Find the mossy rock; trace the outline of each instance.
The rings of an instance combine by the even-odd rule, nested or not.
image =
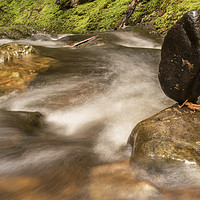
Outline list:
[[[34,47],[29,45],[20,45],[13,43],[8,43],[10,44],[5,44],[0,46],[0,96],[7,94],[14,91],[21,91],[27,88],[30,83],[35,77],[39,72],[43,72],[47,70],[49,67],[54,61],[54,59],[46,57],[42,57],[38,55]]]
[[[22,26],[34,28],[35,30],[48,32],[65,33],[84,33],[102,31],[113,29],[119,25],[127,9],[130,4],[130,0],[58,0],[61,4],[56,5],[56,0],[43,0],[45,1],[24,0],[20,1],[12,0],[1,0],[0,3],[0,27],[11,27]],[[141,22],[148,23],[150,22],[156,28],[156,32],[163,33],[168,29],[181,17],[188,11],[199,8],[200,4],[199,0],[173,0],[169,1],[153,0],[140,1],[140,2],[129,21],[129,23],[136,24]]]
[[[12,60],[16,58],[20,58],[26,55],[34,54],[38,54],[37,53],[34,47],[30,45],[19,45],[15,43],[7,43],[9,44],[4,44],[0,46],[0,63],[4,63],[8,61]]]
[[[35,33],[37,32],[34,29],[27,27],[23,25],[17,26],[16,24],[15,26],[7,27],[0,27],[0,39],[2,38],[17,39],[26,38],[30,36]]]
[[[159,164],[162,168],[163,163],[164,164],[172,162],[183,163],[188,162],[193,163],[200,164],[200,143],[199,145],[200,137],[200,112],[194,112],[187,108],[180,108],[177,106],[173,106],[166,109],[139,123],[133,130],[129,138],[128,142],[132,147],[132,154],[131,159],[133,163],[137,163],[140,165],[147,166],[152,165],[158,167]]]

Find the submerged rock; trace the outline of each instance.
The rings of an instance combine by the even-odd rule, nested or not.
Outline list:
[[[4,63],[8,61],[13,60],[15,58],[20,58],[24,56],[24,55],[37,54],[37,53],[34,47],[30,45],[19,45],[15,43],[7,43],[9,44],[4,44],[0,46],[0,63]]]
[[[7,94],[14,91],[20,91],[26,89],[27,87],[34,78],[40,72],[46,71],[50,65],[50,64],[54,62],[54,59],[46,57],[42,57],[38,55],[34,55],[37,54],[37,53],[34,47],[29,45],[20,45],[13,43],[8,43],[10,44],[5,44],[0,46],[0,96]],[[32,56],[27,56],[27,55],[31,55]]]
[[[23,134],[21,133],[28,133],[28,135],[36,135],[40,134],[40,132],[35,132],[34,133],[35,129],[42,129],[40,128],[44,127],[44,117],[41,113],[37,112],[14,111],[5,111],[1,110],[0,113],[0,126],[1,130],[0,137],[8,138],[12,139],[14,136],[19,137],[23,137]]]
[[[141,182],[136,179],[135,174],[131,167],[130,168],[129,159],[126,159],[121,161],[93,167],[90,173],[90,185],[89,190],[91,199],[94,200],[98,200],[107,199],[111,200],[122,199],[130,199],[147,200],[152,199],[157,200],[162,195],[160,195],[158,190],[147,182]]]
[[[161,86],[165,94],[169,97],[182,104],[187,99],[192,102],[196,101],[200,93],[200,10],[194,10],[187,13],[169,30],[166,36],[162,47],[161,56],[161,60],[159,68],[159,78]]]
[[[132,154],[131,158],[133,162],[138,163],[144,165],[157,165],[158,168],[162,163],[179,162],[184,162],[189,163],[200,164],[200,112],[193,112],[186,107],[180,108],[176,106],[171,107],[166,109],[139,123],[133,130],[129,138],[128,142],[132,147]]]

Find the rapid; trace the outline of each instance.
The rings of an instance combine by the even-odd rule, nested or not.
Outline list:
[[[20,200],[34,199],[43,200],[59,200],[63,199],[70,200],[100,200],[135,199],[139,200],[162,199],[171,199],[170,192],[163,192],[147,182],[136,180],[128,160],[131,154],[131,149],[126,146],[127,140],[134,126],[139,122],[175,103],[163,94],[158,79],[158,69],[162,39],[150,35],[143,30],[130,31],[105,32],[99,35],[99,40],[95,45],[91,45],[80,48],[68,48],[63,46],[70,43],[74,43],[91,36],[66,34],[54,36],[46,34],[37,34],[27,39],[15,41],[6,39],[0,40],[0,44],[11,42],[15,42],[19,44],[30,44],[34,46],[40,55],[52,58],[57,61],[45,72],[39,74],[26,91],[19,94],[15,93],[0,97],[0,129],[1,133],[0,140],[0,199],[7,200],[13,199]],[[44,117],[45,127],[31,130],[20,127],[25,126],[24,121],[17,120],[4,111],[19,111],[40,112]],[[21,136],[14,137],[12,133],[16,133]]]

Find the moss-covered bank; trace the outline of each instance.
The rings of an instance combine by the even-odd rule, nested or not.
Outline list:
[[[112,29],[120,24],[122,18],[131,0],[96,0],[89,2],[67,9],[60,9],[60,6],[55,4],[56,0],[0,0],[0,35],[10,35],[9,31],[13,32],[16,28],[18,34],[20,31],[22,26],[28,28],[25,32],[28,34],[32,28],[41,31],[61,33],[82,33],[102,31]],[[162,32],[170,27],[186,12],[193,9],[200,9],[200,4],[199,0],[143,0],[136,9],[132,17],[129,22],[129,24],[136,24],[142,22],[150,23],[155,27],[157,32]]]
[[[132,17],[132,21],[134,21],[134,25],[138,23],[148,25],[148,24],[154,28],[157,33],[165,33],[168,29],[172,27],[173,24],[187,12],[191,10],[200,9],[200,1],[198,0],[146,0],[142,1],[141,6],[138,6]]]

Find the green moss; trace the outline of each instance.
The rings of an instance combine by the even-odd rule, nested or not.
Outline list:
[[[157,30],[159,33],[168,29],[180,18],[187,12],[191,10],[200,9],[200,1],[198,0],[152,0],[150,1],[144,1],[141,5],[141,7],[137,7],[135,12],[132,17],[132,19],[136,19],[135,23],[142,21],[141,20],[141,18],[143,22],[151,22]]]
[[[120,24],[125,12],[131,1],[129,0],[96,0],[76,6],[77,7],[64,10],[60,10],[60,6],[55,4],[56,0],[0,0],[0,27],[5,27],[21,26],[30,27],[40,31],[64,33],[82,33],[102,31],[112,29]],[[134,19],[134,24],[141,22],[149,22],[154,25],[158,32],[169,28],[186,12],[193,9],[200,8],[200,4],[199,0],[141,0],[141,6],[137,6],[135,11],[129,23]]]
[[[7,0],[2,0],[0,3],[0,15],[1,19],[0,22],[0,26],[4,26],[7,25],[11,26],[16,25],[22,25],[32,27],[37,30],[44,30],[48,32],[54,31],[61,33],[67,32],[76,33],[82,33],[98,31],[104,31],[113,28],[119,24],[130,2],[129,0],[97,0],[77,6],[77,7],[66,10],[59,10],[59,6],[55,4],[55,0],[46,0],[42,1],[26,0],[18,1],[20,0],[9,0],[9,5]],[[39,12],[35,9],[39,9],[41,8],[43,9]]]

